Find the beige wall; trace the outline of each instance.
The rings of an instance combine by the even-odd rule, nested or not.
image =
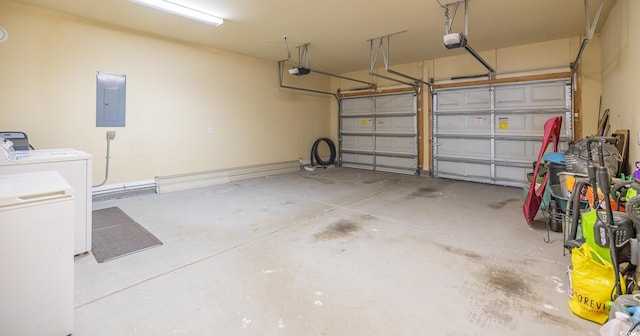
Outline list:
[[[276,63],[227,52],[128,32],[12,2],[0,1],[0,24],[9,30],[10,38],[0,48],[0,130],[25,130],[37,148],[71,147],[90,152],[94,157],[94,182],[101,181],[104,175],[105,137],[106,128],[95,128],[95,71],[122,73],[127,75],[127,127],[109,128],[117,131],[116,139],[112,143],[110,183],[134,181],[161,176],[307,158],[311,143],[318,137],[329,136],[337,143],[337,103],[331,96],[279,89]],[[595,133],[601,89],[603,93],[603,108],[612,109],[612,129],[631,128],[631,160],[639,159],[637,140],[640,124],[635,108],[640,105],[636,79],[640,73],[638,62],[638,1],[621,0],[617,2],[602,32],[602,39],[597,37],[587,46],[581,62],[579,78],[582,88],[582,135]],[[565,70],[575,58],[582,38],[577,37],[479,52],[499,73],[513,75]],[[433,78],[444,83],[450,77],[483,73],[485,69],[467,53],[454,53],[451,57],[391,66],[394,70],[425,80]],[[362,88],[362,84],[323,76],[295,78],[285,75],[285,84],[334,92],[338,89]],[[392,87],[398,84],[371,76],[365,70],[343,75],[375,83],[380,87]],[[430,131],[428,113],[423,113],[423,120],[427,137]],[[428,166],[430,149],[426,140],[423,155]],[[425,112],[430,100],[425,99]],[[213,134],[206,133],[213,126]]]
[[[602,85],[603,107],[610,108],[610,122],[612,130],[623,129],[629,129],[631,134],[630,141],[629,162],[634,162],[640,160],[640,146],[638,145],[640,129],[640,38],[640,1],[634,0],[618,0],[609,15],[601,33],[602,43]]]
[[[103,180],[106,146],[105,135],[107,130],[116,130],[117,134],[111,145],[111,170],[108,184],[150,179],[160,176],[293,160],[308,156],[309,149],[316,138],[329,135],[330,119],[329,108],[336,101],[330,96],[298,92],[279,88],[276,62],[261,60],[219,50],[184,44],[111,28],[13,2],[1,1],[0,6],[0,24],[8,30],[10,39],[0,45],[0,129],[25,131],[36,148],[74,148],[91,153],[94,159],[94,184]],[[126,128],[99,128],[95,127],[96,93],[96,71],[127,74],[126,109]],[[303,79],[301,84],[328,90],[330,80],[322,78]],[[213,127],[213,134],[208,133],[208,127]]]
[[[582,41],[580,37],[575,37],[500,49],[478,52],[484,60],[496,70],[498,77],[510,77],[569,71],[569,66],[575,59]],[[452,51],[452,56],[419,62],[389,66],[392,69],[426,81],[434,79],[436,83],[450,83],[452,77],[486,74],[487,70],[476,60],[466,52]],[[595,38],[587,47],[584,52],[578,77],[581,82],[583,104],[579,122],[583,123],[583,134],[587,135],[593,133],[596,128],[600,93],[600,38]],[[430,163],[430,150],[428,138],[430,137],[429,118],[428,113],[423,113],[423,119],[425,139],[423,149],[424,165],[423,170],[427,170]],[[376,82],[382,89],[386,86],[398,84],[367,75],[369,70],[343,74],[348,77]],[[332,110],[332,136],[337,137],[337,107]],[[332,81],[332,89],[348,88],[348,81]],[[425,86],[425,96],[423,110],[428,111],[430,102],[428,90]],[[384,68],[378,70],[380,74],[385,74]]]
[[[586,47],[583,53],[579,68],[577,79],[582,90],[581,101],[581,109],[580,120],[575,121],[581,125],[581,133],[583,137],[589,136],[597,134],[598,119],[604,109],[604,106],[600,106],[602,86],[601,65],[601,38],[597,35]],[[576,45],[576,49],[573,57],[575,58],[580,47]]]

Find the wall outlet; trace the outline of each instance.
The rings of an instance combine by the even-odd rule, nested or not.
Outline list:
[[[209,127],[208,129],[208,133],[210,134],[213,134],[214,130],[213,127]]]

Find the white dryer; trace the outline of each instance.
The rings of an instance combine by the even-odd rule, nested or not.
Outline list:
[[[23,151],[14,151],[11,142],[0,137],[0,175],[53,170],[58,171],[73,189],[74,195],[74,255],[89,252],[91,248],[92,222],[92,156],[87,153],[73,149],[50,149]]]
[[[72,254],[73,248],[73,189],[56,171],[43,171],[18,174],[0,174],[0,265],[2,265],[2,278],[0,285],[0,335],[69,335],[73,332],[74,318],[74,258]]]

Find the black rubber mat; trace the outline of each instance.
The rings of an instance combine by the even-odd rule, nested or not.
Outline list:
[[[101,209],[92,211],[93,226],[92,231],[92,253],[97,261],[101,263],[142,251],[161,245],[161,241],[117,207]]]

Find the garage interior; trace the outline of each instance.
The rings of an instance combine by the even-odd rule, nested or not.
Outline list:
[[[307,3],[289,1],[176,0],[171,3],[214,14],[220,22],[208,24],[141,5],[138,0],[0,0],[0,132],[25,132],[33,151],[68,148],[85,153],[88,219],[87,247],[73,253],[73,330],[61,334],[88,335],[599,335],[600,325],[574,315],[568,305],[570,255],[563,246],[563,232],[549,231],[547,213],[539,212],[531,225],[523,217],[524,188],[539,152],[545,121],[562,116],[560,147],[600,132],[602,115],[607,109],[609,130],[629,130],[628,163],[621,169],[629,176],[640,157],[639,85],[640,3],[632,0],[459,0],[410,0],[388,6],[363,1]],[[117,207],[160,243],[113,259],[98,260],[95,212]],[[2,228],[2,264],[13,265],[22,251],[10,228]],[[0,303],[4,325],[39,324],[39,315],[11,317],[11,305]],[[21,166],[0,158],[0,177],[20,172]]]

